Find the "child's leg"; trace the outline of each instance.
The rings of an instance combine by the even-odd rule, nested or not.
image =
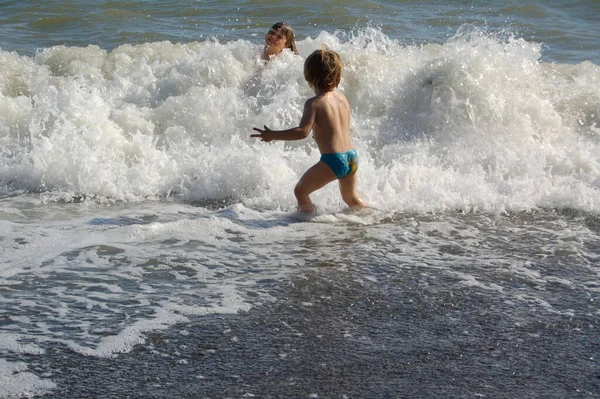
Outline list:
[[[356,190],[357,184],[357,175],[356,173],[344,177],[339,180],[340,192],[344,201],[352,210],[356,210],[362,208],[366,206],[364,202],[360,199],[359,195]]]
[[[303,212],[315,212],[316,208],[309,196],[313,192],[323,187],[337,178],[331,169],[324,162],[320,161],[306,171],[297,184],[294,190],[294,193],[298,202],[298,211]]]

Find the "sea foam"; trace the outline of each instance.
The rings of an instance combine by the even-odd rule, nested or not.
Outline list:
[[[498,212],[548,208],[569,208],[594,212],[600,211],[600,127],[600,67],[589,62],[573,65],[540,62],[541,46],[509,35],[501,38],[466,25],[444,44],[403,45],[371,27],[350,32],[327,32],[298,41],[301,58],[285,52],[265,65],[259,58],[260,46],[243,40],[222,42],[212,39],[184,44],[165,42],[121,46],[109,52],[92,45],[83,48],[58,46],[40,50],[33,58],[0,51],[0,185],[3,193],[42,192],[47,200],[82,198],[112,202],[178,197],[185,201],[227,200],[262,209],[294,209],[293,187],[304,171],[319,159],[313,140],[265,144],[250,138],[252,127],[267,125],[275,130],[297,125],[304,101],[312,94],[302,75],[303,58],[324,44],[340,53],[346,65],[340,89],[352,105],[351,133],[360,155],[360,193],[368,202],[387,210],[424,212],[450,210]],[[342,205],[333,184],[314,196],[324,209],[338,209]]]

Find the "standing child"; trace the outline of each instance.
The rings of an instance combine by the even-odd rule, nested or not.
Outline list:
[[[310,194],[337,179],[339,183],[342,199],[351,209],[355,210],[365,207],[356,190],[357,180],[358,157],[349,134],[350,116],[350,107],[346,97],[335,89],[340,83],[343,65],[338,54],[330,50],[316,50],[306,60],[304,66],[304,77],[316,95],[305,102],[303,114],[298,127],[280,131],[273,131],[265,125],[264,129],[252,128],[261,134],[252,134],[251,137],[256,137],[266,142],[274,140],[299,140],[308,137],[311,131],[321,154],[320,161],[307,170],[297,184],[294,191],[298,204],[298,212],[315,212],[316,208],[310,198]]]

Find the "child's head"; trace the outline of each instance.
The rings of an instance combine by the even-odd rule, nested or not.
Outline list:
[[[315,51],[306,58],[304,65],[304,76],[309,85],[322,91],[333,91],[339,84],[341,79],[343,64],[338,53],[328,49],[323,49]]]
[[[267,33],[265,37],[265,42],[268,44],[266,45],[275,44],[270,42],[276,42],[280,36],[285,37],[285,41],[284,48],[288,48],[298,55],[298,52],[295,41],[295,36],[294,32],[292,28],[289,24],[282,22],[276,22],[270,29]]]

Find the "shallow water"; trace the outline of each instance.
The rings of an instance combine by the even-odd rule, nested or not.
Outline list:
[[[546,397],[592,397],[597,389],[598,284],[599,226],[597,217],[582,213],[536,212],[499,216],[468,214],[391,214],[379,215],[327,214],[300,222],[294,214],[257,212],[237,205],[212,212],[205,208],[162,203],[97,209],[91,204],[54,204],[51,215],[15,221],[3,242],[12,243],[3,263],[3,346],[10,364],[30,364],[20,375],[38,375],[30,387],[54,388],[50,397],[121,397],[135,389],[134,397],[183,396],[198,393],[209,398],[222,391],[234,396],[274,397],[309,393],[324,397],[336,396],[361,397],[410,396],[448,397],[476,394],[504,397],[537,394]],[[55,220],[68,207],[71,220]],[[567,357],[570,372],[564,372]]]

